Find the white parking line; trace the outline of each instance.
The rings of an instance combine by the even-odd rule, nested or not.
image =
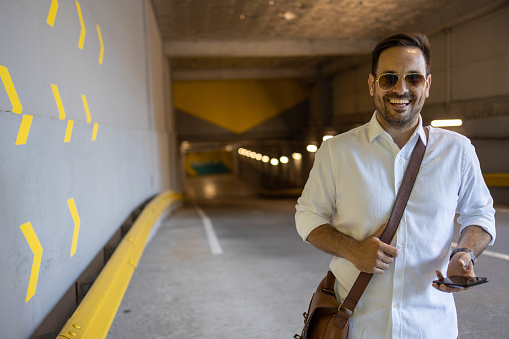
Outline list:
[[[485,255],[509,261],[509,255],[492,251],[486,250],[482,252],[482,255]],[[455,247],[457,247],[457,243],[453,242],[452,241],[452,246]]]
[[[196,209],[202,220],[202,221],[207,237],[212,254],[216,255],[223,254],[223,251],[213,227],[212,223],[210,219],[200,207],[196,206]]]

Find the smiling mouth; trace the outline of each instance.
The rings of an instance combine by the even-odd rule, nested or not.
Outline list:
[[[411,100],[409,99],[395,98],[391,98],[387,100],[392,107],[397,110],[406,110],[406,109],[411,102]]]
[[[406,105],[410,103],[410,100],[408,99],[388,99],[389,103],[399,105]]]

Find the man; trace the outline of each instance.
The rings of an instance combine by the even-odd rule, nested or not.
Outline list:
[[[380,42],[372,52],[372,70],[368,80],[369,90],[377,109],[369,123],[325,141],[316,154],[315,162],[303,192],[297,203],[296,226],[302,238],[321,250],[334,256],[330,267],[336,278],[336,291],[340,300],[344,300],[360,271],[375,274],[358,303],[354,314],[350,319],[350,338],[430,338],[458,338],[456,311],[452,294],[442,292],[457,292],[463,289],[435,285],[431,282],[438,277],[457,275],[474,276],[474,260],[495,238],[493,201],[483,179],[476,154],[469,140],[461,135],[442,129],[430,128],[427,141],[420,113],[431,86],[430,63],[430,48],[426,36],[417,33],[393,35]],[[405,211],[391,245],[382,243],[378,238],[385,227],[412,151],[419,138],[428,146]],[[460,226],[459,250],[451,254],[451,243],[456,212]]]

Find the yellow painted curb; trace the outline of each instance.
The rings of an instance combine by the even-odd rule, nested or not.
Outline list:
[[[97,339],[106,338],[107,334],[122,300],[129,283],[143,252],[150,233],[155,223],[166,209],[172,204],[183,199],[181,195],[175,192],[167,191],[158,195],[146,206],[129,231],[124,237],[110,259],[108,261],[89,291],[72,316],[63,327],[57,338],[82,338]]]

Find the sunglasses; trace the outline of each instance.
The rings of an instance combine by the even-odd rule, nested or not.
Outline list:
[[[400,76],[403,76],[406,84],[410,89],[415,90],[419,89],[425,84],[426,80],[425,75],[418,73],[403,73],[399,74],[395,73],[384,73],[379,76],[377,80],[380,90],[384,91],[388,91],[394,88],[397,84],[399,82]]]

